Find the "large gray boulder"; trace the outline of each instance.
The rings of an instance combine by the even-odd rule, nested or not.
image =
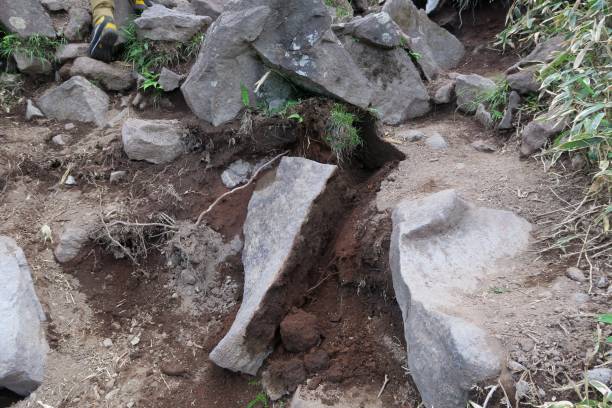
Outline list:
[[[199,16],[170,9],[158,4],[155,4],[143,12],[141,16],[133,21],[137,28],[138,37],[159,41],[168,41],[185,42],[191,39],[195,34],[204,30],[212,21],[211,17],[203,16]]]
[[[224,3],[228,0],[192,0],[191,4],[194,10],[197,15],[205,16],[209,16],[214,20],[222,13],[224,8]]]
[[[434,79],[440,72],[456,67],[463,57],[466,50],[460,41],[446,30],[430,20],[424,10],[419,10],[414,4],[412,0],[388,0],[383,7],[382,11],[387,12],[403,31],[409,39],[408,48],[420,55],[419,62],[424,73],[430,79]]]
[[[59,120],[64,120],[94,123],[99,126],[104,126],[106,114],[108,110],[109,98],[102,90],[92,84],[86,79],[80,76],[74,76],[67,81],[60,85],[47,90],[37,101],[39,107],[47,117]]]
[[[185,147],[182,141],[185,131],[178,120],[153,120],[127,119],[122,128],[122,141],[124,150],[130,159],[135,160],[144,160],[153,164],[167,163],[173,161],[185,152]]]
[[[136,82],[131,70],[127,67],[118,63],[112,64],[108,64],[104,62],[87,57],[79,57],[74,62],[70,70],[70,76],[81,76],[93,81],[97,82],[105,89],[111,91],[124,91],[132,88]]]
[[[45,320],[45,315],[35,293],[29,266],[22,250],[13,239],[5,236],[0,236],[0,292],[0,388],[6,388],[20,395],[26,396],[35,390],[42,382],[46,355],[48,349],[41,322]]]
[[[36,34],[40,34],[49,37],[55,37],[56,34],[49,16],[41,4],[40,0],[2,0],[0,7],[0,25],[4,26],[8,31],[16,33],[23,37],[27,37]]]
[[[282,319],[287,312],[302,276],[296,276],[296,273],[307,274],[313,254],[319,253],[320,248],[312,251],[323,240],[320,235],[311,238],[307,232],[309,226],[322,222],[323,216],[319,212],[329,206],[322,203],[330,179],[336,171],[336,166],[323,164],[296,157],[284,157],[279,164],[274,181],[255,191],[249,203],[247,216],[244,226],[244,247],[242,255],[245,277],[244,294],[241,306],[230,330],[210,354],[210,359],[217,365],[235,371],[255,375],[265,359],[271,352],[275,334]]]
[[[426,407],[462,408],[466,406],[469,389],[476,383],[494,379],[500,374],[506,355],[495,339],[474,323],[484,317],[462,312],[462,305],[471,302],[468,295],[478,290],[481,281],[503,269],[504,262],[526,248],[528,244],[530,227],[528,222],[510,212],[476,207],[461,199],[454,190],[446,190],[419,200],[406,200],[400,203],[393,212],[393,228],[390,252],[390,263],[395,294],[402,312],[408,351],[408,366]]]
[[[29,55],[24,52],[16,52],[12,55],[16,63],[18,70],[23,73],[31,75],[47,75],[53,73],[53,68],[51,62],[45,59]]]
[[[396,125],[425,114],[430,110],[429,95],[421,79],[419,72],[404,49],[400,48],[387,49],[376,47],[361,41],[357,41],[352,37],[345,37],[344,41],[345,47],[351,55],[356,63],[364,73],[374,92],[372,98],[371,106],[375,109],[382,121],[387,124]]]
[[[457,105],[458,109],[466,113],[475,113],[480,103],[485,99],[487,95],[495,90],[495,82],[489,79],[476,74],[472,74],[468,75],[458,75],[455,80],[455,91],[457,99]]]
[[[345,24],[342,31],[346,35],[350,35],[376,46],[384,48],[394,48],[402,45],[402,35],[401,30],[387,12],[371,13],[363,17],[358,17]]]

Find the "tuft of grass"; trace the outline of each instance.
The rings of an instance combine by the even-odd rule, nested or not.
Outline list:
[[[339,163],[346,161],[352,156],[356,149],[363,144],[362,140],[355,125],[357,119],[356,115],[346,110],[344,105],[337,103],[331,109],[327,125],[327,133],[324,137],[324,141],[328,144],[336,157]]]
[[[65,39],[61,39],[50,38],[42,35],[36,34],[26,38],[23,38],[15,34],[5,34],[0,41],[0,57],[4,58],[8,58],[16,53],[22,53],[29,57],[51,62],[55,62],[55,54],[58,48],[65,43]]]
[[[254,399],[253,399],[248,403],[246,408],[269,408],[269,401],[267,395],[263,392],[259,392],[261,393],[258,393]]]
[[[501,120],[506,106],[507,106],[510,89],[508,82],[504,79],[498,79],[495,88],[478,96],[473,103],[473,109],[476,109],[479,104],[483,104],[491,114],[492,118],[497,121]]]

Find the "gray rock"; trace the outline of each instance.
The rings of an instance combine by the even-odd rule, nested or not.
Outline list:
[[[388,0],[383,7],[383,11],[388,13],[410,40],[408,45],[410,49],[420,55],[419,63],[425,74],[429,79],[433,79],[442,71],[448,70],[456,66],[461,60],[465,52],[464,47],[460,41],[447,31],[430,20],[424,10],[419,10],[411,0]]]
[[[397,24],[392,20],[388,13],[383,12],[369,14],[363,17],[359,17],[352,20],[344,26],[343,33],[365,41],[374,46],[385,48],[394,48],[400,46],[402,35],[401,30]]]
[[[590,301],[590,299],[589,295],[584,293],[578,292],[577,292],[573,294],[572,298],[577,305],[581,305],[585,304]]]
[[[15,52],[13,55],[15,61],[17,65],[18,70],[23,73],[31,75],[47,75],[52,73],[53,69],[52,64],[48,60],[40,58],[27,55],[21,52]]]
[[[448,148],[448,144],[444,138],[443,136],[436,132],[433,133],[433,134],[428,137],[425,141],[426,144],[431,148],[435,150],[443,150]]]
[[[123,180],[127,177],[127,172],[125,171],[112,171],[109,177],[109,183],[114,184],[118,183]]]
[[[272,299],[275,287],[280,288],[282,276],[291,272],[295,273],[294,264],[302,251],[308,250],[303,247],[310,238],[303,235],[308,224],[322,221],[316,214],[315,201],[320,200],[325,193],[328,182],[336,171],[336,166],[322,164],[298,157],[284,157],[279,164],[274,181],[254,192],[249,203],[247,216],[244,226],[244,247],[242,255],[245,274],[244,294],[241,306],[230,330],[210,354],[209,358],[217,365],[231,370],[255,375],[265,359],[272,350],[272,343],[279,324],[287,310],[278,311],[280,301]],[[249,335],[253,323],[258,327],[257,335]],[[266,323],[260,326],[252,320],[265,318]],[[296,300],[283,297],[282,304],[289,304]],[[274,303],[275,312],[270,310],[266,300]],[[300,276],[291,276],[291,282],[299,281]]]
[[[195,275],[192,270],[185,269],[181,271],[180,279],[183,284],[192,286],[196,284],[196,279]]]
[[[396,125],[425,114],[430,111],[429,96],[418,71],[406,51],[400,48],[390,49],[385,49],[373,46],[350,37],[345,37],[345,47],[357,65],[362,71],[369,82],[373,93],[371,101],[371,105],[377,112],[383,123]]]
[[[233,188],[248,181],[250,175],[253,170],[253,165],[240,159],[231,164],[222,174],[221,177],[224,185],[228,188]]]
[[[458,75],[456,79],[455,91],[457,98],[457,103],[458,109],[466,113],[475,113],[478,107],[478,101],[480,100],[490,92],[494,91],[496,86],[493,81],[476,74],[471,74],[469,75]]]
[[[37,117],[44,117],[44,114],[35,106],[31,100],[32,99],[28,99],[27,101],[26,110],[26,120],[29,121]]]
[[[65,225],[60,235],[58,244],[54,250],[54,254],[57,261],[61,264],[71,262],[77,258],[81,250],[89,240],[90,235],[95,231],[98,225],[96,221],[96,216],[92,213],[80,213]]]
[[[585,282],[586,278],[583,271],[578,268],[574,267],[568,267],[566,271],[566,276],[571,279],[578,282]]]
[[[168,41],[185,42],[190,40],[195,34],[204,30],[213,20],[209,17],[190,14],[167,8],[159,4],[155,4],[143,12],[141,16],[133,21],[137,28],[138,37],[159,41]]]
[[[152,120],[128,119],[124,124],[122,128],[122,141],[124,150],[130,159],[135,160],[144,160],[151,163],[157,164],[170,162],[176,159],[186,150],[182,140],[185,131],[178,120]]]
[[[496,262],[515,256],[527,247],[531,227],[528,222],[510,212],[476,207],[462,200],[454,190],[446,190],[416,201],[406,200],[400,203],[392,213],[393,229],[391,240],[390,259],[394,290],[403,316],[410,372],[420,392],[424,405],[428,407],[461,408],[466,406],[469,390],[474,384],[494,379],[500,374],[505,355],[496,339],[471,322],[478,320],[476,316],[464,316],[457,306],[462,302],[462,294],[478,291],[483,280],[497,270]]]
[[[35,34],[39,34],[49,37],[55,37],[56,35],[51,19],[39,0],[3,0],[0,9],[0,24],[10,32],[16,33],[23,37],[28,37]]]
[[[69,43],[59,47],[55,55],[55,56],[59,63],[62,64],[68,61],[73,60],[79,57],[85,57],[87,56],[89,44],[87,43]]]
[[[51,140],[53,143],[59,146],[65,146],[68,142],[70,140],[70,136],[68,135],[63,134],[59,134],[54,136],[53,137]]]
[[[513,74],[507,75],[506,79],[510,88],[511,89],[521,94],[526,94],[538,92],[540,87],[540,84],[536,78],[535,74],[535,70],[527,69]]]
[[[478,121],[481,125],[487,129],[490,129],[494,127],[494,121],[491,115],[491,113],[487,111],[484,105],[480,103],[477,108],[474,117],[476,121]]]
[[[75,177],[71,175],[68,175],[65,180],[63,185],[72,186],[78,185],[77,184]]]
[[[104,62],[87,57],[79,57],[74,62],[70,70],[70,76],[81,76],[98,83],[105,89],[111,91],[124,91],[133,88],[135,84],[135,80],[130,69],[120,63],[108,64]]]
[[[72,123],[67,123],[66,125],[65,123],[64,129],[67,131],[69,131],[75,128],[76,126]]]
[[[396,138],[403,141],[410,142],[420,141],[426,137],[424,133],[422,131],[409,129],[410,130],[399,131],[401,132],[396,133]]]
[[[39,107],[47,117],[53,118],[59,120],[67,120],[85,122],[91,122],[101,126],[105,123],[105,118],[108,108],[109,100],[107,95],[101,90],[82,77],[75,76],[62,84],[46,91],[37,101]]]
[[[590,381],[598,381],[605,385],[609,386],[612,385],[612,369],[603,367],[599,368],[592,369],[587,371],[587,376]]]
[[[64,35],[70,42],[79,42],[87,39],[89,32],[89,28],[91,24],[91,16],[88,10],[80,7],[72,7],[69,12],[69,20],[64,30]]]
[[[180,82],[184,79],[183,75],[176,74],[176,73],[164,67],[161,71],[159,77],[158,82],[162,88],[166,92],[170,92],[176,90],[180,86]]]
[[[516,91],[513,91],[509,94],[507,106],[504,112],[504,114],[498,126],[498,128],[503,130],[508,129],[513,129],[513,119],[515,111],[520,107],[521,97]]]
[[[596,287],[600,289],[606,289],[609,285],[609,280],[607,276],[603,275],[599,277],[596,283]]]
[[[455,92],[455,80],[449,80],[442,83],[435,91],[433,98],[434,104],[446,104],[452,102],[454,98]]]
[[[0,312],[2,316],[0,320],[0,382],[0,388],[6,388],[20,395],[26,396],[35,390],[42,383],[46,354],[48,349],[45,339],[44,331],[40,323],[46,319],[44,313],[36,295],[29,266],[22,250],[13,239],[5,236],[0,236],[0,278],[3,283],[0,287]]]
[[[192,0],[192,5],[196,14],[198,15],[211,17],[213,20],[217,19],[219,15],[223,12],[225,0]]]
[[[270,70],[270,73],[267,77],[262,86],[254,92],[257,97],[258,103],[263,103],[272,112],[280,110],[284,108],[288,101],[295,100],[299,97],[296,92],[295,86],[288,81],[282,76]]]
[[[563,50],[565,46],[565,40],[562,35],[545,40],[544,42],[538,44],[530,54],[523,58],[516,64],[509,68],[506,73],[510,74],[516,72],[520,69],[524,69],[533,65],[550,62],[556,57],[557,53]]]
[[[62,0],[41,0],[41,3],[47,10],[52,11],[59,11],[66,10],[66,6]]]
[[[532,395],[532,388],[530,384],[526,381],[522,379],[516,383],[515,392],[515,397],[517,401],[527,398],[531,395]]]
[[[566,124],[562,121],[544,120],[534,120],[524,127],[521,134],[521,139],[520,154],[523,158],[529,156],[535,153],[545,146],[549,140],[563,130]]]
[[[486,153],[491,153],[496,151],[496,147],[492,144],[481,139],[476,140],[470,144],[475,150]]]

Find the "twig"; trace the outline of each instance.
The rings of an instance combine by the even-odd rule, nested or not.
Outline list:
[[[492,387],[487,396],[482,406],[482,408],[486,408],[495,391],[496,391],[499,386],[500,385],[496,385]]]
[[[113,238],[111,233],[101,214],[99,214],[100,218],[100,219],[108,237],[113,244],[117,246],[122,250],[124,254],[128,256],[132,262],[136,265],[139,265],[135,258],[133,256],[127,248],[126,248],[119,242],[114,238]]]
[[[385,374],[385,376],[383,384],[377,396],[377,399],[380,399],[381,396],[384,391],[385,388],[389,381],[389,378],[387,374]]]
[[[510,400],[507,393],[505,389],[499,380],[498,379],[498,384],[501,388],[504,394],[507,408],[512,408],[511,403],[510,405]]]
[[[199,226],[204,216],[211,212],[214,207],[222,200],[226,197],[236,192],[245,188],[251,184],[257,177],[262,170],[274,162],[281,157],[290,152],[286,151],[276,156],[258,168],[253,174],[246,184],[235,188],[223,194],[219,197],[204,211],[200,214],[195,223],[196,226]]]

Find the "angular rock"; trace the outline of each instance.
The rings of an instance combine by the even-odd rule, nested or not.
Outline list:
[[[395,125],[426,114],[430,109],[429,96],[418,71],[412,62],[408,54],[401,48],[387,50],[358,41],[351,37],[345,37],[345,47],[365,75],[373,91],[371,105],[377,112],[383,123]]]
[[[476,74],[471,74],[469,75],[458,75],[456,79],[455,92],[457,96],[457,105],[458,109],[466,113],[473,113],[477,110],[479,101],[490,92],[494,91],[496,86],[494,82],[489,79]]]
[[[52,11],[59,11],[66,10],[66,6],[62,0],[41,0],[41,3],[47,10]]]
[[[450,80],[442,83],[435,91],[434,95],[432,99],[435,104],[444,104],[452,102],[454,98],[455,90],[455,80]]]
[[[530,54],[523,58],[516,64],[509,68],[506,72],[509,74],[516,72],[520,69],[524,69],[537,64],[550,62],[555,58],[558,52],[562,51],[565,45],[565,40],[562,35],[547,39],[543,42],[538,44]]]
[[[54,250],[54,254],[57,261],[61,264],[71,262],[77,258],[81,250],[89,240],[90,235],[97,227],[95,215],[91,213],[80,213],[65,225],[60,235],[58,244]]]
[[[152,120],[128,119],[124,124],[122,128],[122,141],[124,150],[130,159],[135,160],[144,160],[154,164],[167,163],[173,161],[186,151],[182,139],[185,132],[178,120]]]
[[[508,97],[508,101],[506,109],[505,109],[503,117],[498,126],[498,128],[503,130],[508,129],[513,129],[513,119],[515,111],[520,107],[521,97],[516,91],[511,91]]]
[[[410,40],[408,45],[410,49],[420,55],[419,63],[425,74],[429,79],[433,79],[441,72],[455,67],[461,60],[465,52],[464,47],[460,41],[446,30],[430,20],[424,10],[419,10],[411,0],[388,0],[383,7],[383,11],[388,13]]]
[[[180,86],[180,82],[184,79],[183,75],[176,74],[176,73],[164,67],[161,71],[158,80],[158,82],[162,88],[166,92],[170,92],[176,90]]]
[[[60,134],[53,136],[51,140],[53,143],[59,146],[65,146],[67,143],[69,139],[68,135],[63,134]]]
[[[52,73],[53,69],[52,64],[48,60],[40,58],[27,55],[21,52],[15,52],[13,55],[15,61],[17,65],[18,70],[23,73],[31,75],[47,75]]]
[[[521,139],[520,154],[523,158],[529,156],[535,153],[545,146],[548,141],[554,136],[563,130],[566,123],[553,120],[534,120],[524,127],[521,134]]]
[[[296,87],[280,75],[274,72],[270,72],[262,86],[260,86],[255,93],[258,104],[262,103],[267,107],[269,111],[273,112],[281,110],[285,107],[288,101],[300,98],[296,91]]]
[[[69,12],[69,20],[64,30],[64,35],[70,42],[79,42],[87,39],[89,32],[89,28],[91,24],[91,16],[88,10],[80,7],[72,7]]]
[[[507,75],[506,78],[509,88],[521,94],[526,94],[538,92],[540,87],[540,84],[536,78],[534,70],[526,69],[513,74]]]
[[[192,5],[196,14],[202,16],[210,16],[213,20],[217,19],[219,15],[223,12],[225,0],[192,0]]]
[[[590,381],[598,381],[608,386],[612,385],[612,369],[603,367],[601,368],[597,368],[589,370],[587,374]]]
[[[487,111],[484,105],[480,103],[477,108],[474,117],[476,121],[478,121],[481,125],[487,129],[491,129],[494,125],[494,121],[490,112]]]
[[[425,141],[426,144],[431,148],[435,150],[443,150],[448,148],[448,144],[444,138],[443,136],[436,132],[433,133],[433,134],[428,137]]]
[[[503,266],[503,261],[516,255],[527,247],[531,227],[528,222],[510,212],[476,207],[466,202],[453,190],[446,190],[415,201],[407,200],[400,203],[393,212],[393,230],[391,239],[390,260],[394,290],[403,316],[410,372],[420,392],[424,405],[428,407],[461,408],[466,406],[469,390],[476,383],[494,379],[499,375],[506,357],[495,339],[471,321],[477,321],[477,316],[463,314],[460,307],[464,294],[479,290],[480,282]]]
[[[585,282],[586,278],[584,273],[581,269],[574,267],[568,267],[566,271],[566,276],[571,279],[578,282]]]
[[[73,60],[79,57],[85,57],[87,56],[89,44],[87,43],[71,43],[61,46],[56,52],[55,56],[59,63],[62,64],[68,61]]]
[[[274,180],[253,193],[244,226],[244,245],[242,256],[245,274],[244,294],[241,306],[230,330],[210,354],[210,358],[215,364],[228,369],[254,375],[270,352],[278,326],[285,314],[300,295],[300,287],[306,288],[304,278],[308,273],[314,254],[320,253],[329,222],[317,226],[317,233],[312,229],[315,224],[321,224],[322,219],[330,219],[332,210],[325,199],[329,200],[332,190],[327,191],[328,183],[337,170],[336,166],[322,164],[298,157],[284,157],[277,168]],[[318,239],[309,239],[314,232]]]
[[[109,102],[108,96],[101,90],[82,77],[76,76],[61,84],[46,91],[37,101],[38,105],[43,112],[48,117],[60,120],[65,120],[85,122],[92,122],[99,126],[104,125]]]
[[[476,140],[470,144],[475,150],[485,153],[491,153],[496,151],[496,147],[492,144],[486,141],[481,139]]]
[[[143,12],[141,16],[133,21],[137,28],[138,37],[159,41],[168,41],[185,42],[190,40],[195,34],[204,30],[213,20],[209,17],[190,14],[167,8],[159,4],[155,4]]]
[[[231,164],[222,174],[221,177],[223,184],[228,188],[233,188],[248,181],[250,175],[253,170],[253,165],[243,160],[239,159]]]
[[[96,81],[105,89],[111,91],[123,91],[131,89],[135,84],[135,80],[130,69],[117,63],[113,64],[108,64],[104,62],[87,57],[79,57],[74,62],[70,70],[70,76],[82,76],[92,81]]]
[[[299,352],[306,351],[318,344],[320,338],[320,334],[317,325],[317,320],[315,315],[300,310],[290,314],[284,318],[280,325],[280,335],[285,349],[291,352]]]
[[[27,101],[26,112],[26,120],[29,121],[37,117],[44,117],[44,114],[35,106],[31,100],[32,99],[28,99]]]
[[[39,34],[49,37],[55,37],[56,35],[51,19],[48,14],[44,9],[39,0],[3,0],[0,7],[0,24],[10,32],[16,33],[23,37],[28,37],[35,34]]]
[[[378,47],[387,48],[394,48],[400,46],[402,41],[402,35],[401,30],[386,12],[371,13],[363,17],[359,17],[352,20],[344,26],[343,34],[353,36],[370,44]]]
[[[124,171],[112,171],[109,177],[109,181],[111,184],[116,183],[114,184],[118,183],[126,178],[128,172]]]
[[[35,292],[29,266],[22,250],[13,239],[5,236],[0,236],[0,278],[2,282],[0,286],[0,334],[0,388],[6,388],[20,395],[26,396],[35,390],[42,382],[46,355],[48,349],[41,322],[45,320],[45,316]]]

